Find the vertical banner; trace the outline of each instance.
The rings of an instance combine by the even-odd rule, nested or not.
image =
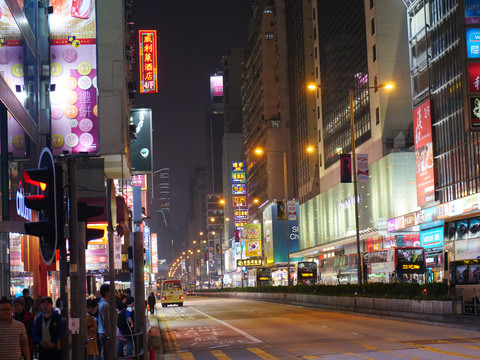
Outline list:
[[[285,202],[283,201],[277,201],[277,220],[285,220],[285,215],[286,217],[285,210]]]
[[[368,182],[369,180],[368,156],[368,155],[369,154],[357,154],[357,180],[360,182]]]
[[[53,154],[58,155],[66,151],[71,154],[86,153],[99,153],[98,137],[97,81],[95,0],[72,1],[62,0],[50,0],[50,4],[53,8],[53,13],[49,15],[50,35],[50,61],[51,83],[55,87],[50,91],[51,111],[51,142]]]
[[[292,201],[292,200],[287,202],[288,218],[289,221],[293,221],[297,220],[296,207],[296,201]]]
[[[352,181],[352,165],[351,160],[352,162],[351,154],[341,154],[340,157],[340,169],[341,183],[351,183]]]
[[[158,246],[157,233],[152,233],[151,236],[151,271],[154,275],[158,273]]]
[[[430,99],[415,108],[413,112],[414,124],[415,160],[416,160],[417,205],[420,206],[424,205],[427,203],[435,200],[434,165],[431,119],[431,112]]]
[[[158,82],[157,73],[158,69],[157,58],[157,37],[156,30],[139,30],[139,48],[140,82],[140,93],[158,93]]]
[[[144,233],[143,231],[144,239],[144,248],[146,260],[145,258],[145,264],[148,270],[150,267],[151,262],[150,253],[151,255],[150,248],[150,227],[146,226],[144,226]]]
[[[130,124],[135,126],[136,139],[132,140],[131,145],[131,152],[132,172],[137,173],[147,173],[153,171],[152,139],[152,110],[148,108],[143,108],[139,109],[130,109]]]
[[[123,269],[122,268],[122,240],[120,236],[116,235],[114,235],[114,269],[119,270]]]

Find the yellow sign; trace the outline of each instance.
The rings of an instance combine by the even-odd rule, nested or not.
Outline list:
[[[302,277],[313,277],[313,273],[302,273]]]
[[[232,198],[233,206],[246,206],[246,196],[233,196]]]
[[[418,270],[420,269],[420,265],[410,264],[403,264],[402,267],[403,270]]]
[[[237,260],[237,267],[241,267],[245,266],[247,267],[262,266],[263,264],[263,260],[261,259],[245,259],[241,260]]]
[[[250,241],[247,241],[245,242],[246,246],[246,256],[251,257],[258,257],[262,255],[261,242],[261,240],[254,240]]]

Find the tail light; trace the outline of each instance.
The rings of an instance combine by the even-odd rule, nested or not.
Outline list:
[[[166,297],[162,297],[162,300],[166,300]]]
[[[184,298],[183,294],[181,297],[180,295],[180,299],[184,299]]]

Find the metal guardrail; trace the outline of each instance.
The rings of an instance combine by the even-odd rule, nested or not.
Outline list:
[[[480,316],[480,301],[475,288],[473,290],[473,296],[471,300],[467,299],[466,300],[463,290],[461,296],[460,294],[462,309],[462,315],[469,315]]]
[[[109,357],[109,360],[134,359],[142,359],[145,353],[143,348],[138,351],[139,347],[138,341],[139,343],[138,338],[145,333],[142,331],[126,335],[117,336],[104,338],[102,337],[98,337],[88,338],[85,343],[84,350],[85,359],[89,358],[88,357],[87,347],[89,342],[92,341],[98,342],[99,340],[102,344],[102,349],[105,349],[105,341],[113,341],[113,345],[117,348],[117,345],[119,338],[124,338],[131,337],[133,341],[133,355],[118,356],[118,354],[115,358]]]

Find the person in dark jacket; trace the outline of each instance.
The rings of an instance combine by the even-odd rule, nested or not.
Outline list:
[[[61,360],[60,340],[61,338],[61,318],[58,312],[53,309],[53,302],[51,297],[43,297],[41,303],[42,311],[36,319],[34,324],[33,337],[35,344],[38,344],[39,360]]]
[[[153,315],[155,311],[155,308],[156,300],[155,296],[153,292],[151,292],[148,298],[148,304],[150,308],[150,313]]]
[[[25,288],[22,292],[24,301],[25,301],[25,310],[26,312],[30,312],[34,302],[34,300],[33,298],[29,296],[29,289]]]
[[[18,321],[24,324],[28,338],[29,347],[30,351],[30,359],[33,359],[34,345],[33,341],[33,337],[34,317],[32,313],[26,310],[24,297],[18,297],[13,300],[13,307],[14,311],[13,315],[13,319]]]

